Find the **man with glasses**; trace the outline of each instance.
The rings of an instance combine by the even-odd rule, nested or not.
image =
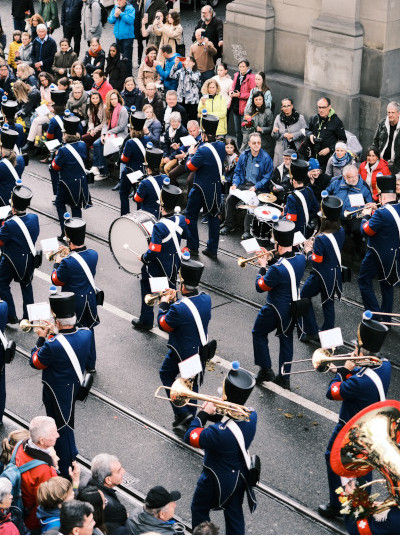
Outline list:
[[[317,103],[318,113],[310,119],[308,127],[305,131],[306,136],[309,140],[310,156],[317,158],[324,172],[329,158],[333,153],[335,149],[335,144],[339,141],[347,142],[345,130],[342,121],[336,114],[334,110],[331,106],[331,102],[329,98],[325,96],[319,99]]]
[[[202,36],[208,39],[213,44],[217,51],[216,60],[222,56],[223,38],[223,24],[222,19],[216,17],[214,10],[210,5],[204,5],[201,10],[201,18],[198,22],[193,33],[192,40],[194,43],[196,40],[196,31],[199,29],[204,29]]]

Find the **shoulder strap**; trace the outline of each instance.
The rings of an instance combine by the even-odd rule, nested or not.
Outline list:
[[[15,180],[19,180],[19,176],[15,169],[7,158],[3,158],[2,161],[7,167]]]
[[[309,220],[309,213],[307,203],[303,193],[300,192],[296,190],[295,189],[294,193],[300,201],[301,202],[305,217],[306,225],[308,224]]]
[[[32,469],[41,465],[47,465],[46,462],[40,460],[36,460],[34,459],[18,467],[19,470],[21,474],[26,472]]]
[[[81,384],[83,383],[84,379],[80,364],[75,352],[70,344],[63,334],[58,334],[57,339],[60,343],[64,349],[68,356],[74,369]]]
[[[73,145],[67,144],[63,146],[75,157],[85,174],[87,171],[84,163],[81,157],[74,147],[71,146]]]
[[[186,305],[192,314],[195,321],[200,338],[202,346],[206,345],[208,340],[207,336],[205,332],[201,318],[197,308],[193,302],[187,297],[185,297],[180,301]]]
[[[96,291],[96,287],[93,275],[87,263],[78,252],[73,252],[69,255],[75,259],[84,271],[87,278],[88,278],[89,282],[95,291]]]
[[[6,350],[8,342],[6,337],[2,331],[0,329],[0,341],[4,349],[5,350]]]
[[[144,159],[146,156],[146,152],[142,142],[137,138],[132,138],[135,143],[142,153]]]
[[[341,253],[339,249],[337,241],[333,233],[324,233],[324,235],[328,238],[332,245],[334,250],[337,257],[338,263],[339,261],[339,266],[341,266]]]
[[[392,205],[388,204],[386,204],[385,207],[391,214],[392,215],[394,219],[398,229],[399,237],[400,239],[400,218],[398,214]]]
[[[161,190],[156,180],[153,176],[150,175],[146,177],[152,185],[156,193],[158,199],[160,199],[161,194]]]
[[[164,224],[167,228],[174,243],[175,249],[180,259],[182,255],[182,254],[177,236],[177,223],[175,218],[175,223],[170,220],[166,218],[161,218],[160,222]],[[168,236],[167,239],[162,242],[169,240]]]
[[[250,471],[251,463],[251,459],[249,454],[246,448],[245,449],[245,444],[243,434],[237,423],[232,420],[228,420],[226,424],[226,425],[230,430],[235,437],[242,452],[247,467]]]
[[[209,143],[205,143],[204,146],[208,148],[212,153],[215,159],[217,164],[220,177],[221,179],[222,177],[222,163],[220,157],[218,153],[213,145]]]
[[[287,270],[288,271],[291,283],[291,287],[292,301],[297,301],[298,299],[298,295],[295,272],[293,268],[286,258],[282,258],[282,264]]]
[[[375,385],[378,391],[380,397],[380,401],[385,401],[386,399],[382,381],[378,374],[370,368],[366,368],[364,374],[368,376]]]
[[[12,455],[10,459],[10,462],[15,464],[16,458],[16,454],[19,447],[23,442],[23,440],[20,440],[15,446],[12,452]]]
[[[13,216],[11,220],[15,221],[24,235],[30,250],[33,256],[35,256],[37,252],[34,245],[30,234],[25,224],[21,219],[19,216]]]
[[[64,126],[63,122],[59,116],[57,115],[55,115],[54,118],[57,123],[59,126],[62,132],[64,130]]]

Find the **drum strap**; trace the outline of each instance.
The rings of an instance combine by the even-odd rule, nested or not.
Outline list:
[[[300,192],[296,190],[295,189],[294,193],[300,201],[301,202],[304,213],[306,225],[308,225],[309,219],[309,213],[307,203],[305,198],[303,194]]]
[[[16,181],[20,179],[19,178],[18,174],[15,169],[7,158],[3,158],[1,161],[4,163],[9,170],[13,177]]]
[[[296,282],[296,278],[294,270],[292,266],[288,261],[287,259],[283,258],[282,261],[283,266],[285,267],[289,274],[290,279],[291,283],[291,287],[292,301],[294,302],[298,300],[298,294]]]
[[[382,381],[378,374],[370,368],[366,368],[364,374],[370,378],[370,379],[375,385],[378,391],[380,399],[380,401],[384,401],[386,400],[386,396],[385,395]]]
[[[77,252],[73,252],[69,255],[72,257],[76,260],[83,270],[90,284],[96,293],[96,287],[93,275],[88,265],[84,259]]]
[[[160,186],[158,184],[156,180],[153,176],[149,175],[147,178],[152,185],[156,193],[158,200],[160,200],[161,192]]]
[[[36,249],[33,242],[30,234],[25,224],[18,216],[15,216],[11,219],[17,223],[17,224],[24,235],[25,238],[31,252],[34,257],[36,256]]]
[[[208,143],[206,143],[205,142],[204,147],[207,147],[212,153],[216,161],[220,177],[221,180],[222,178],[222,164],[221,159],[218,153],[212,144]]]
[[[176,216],[175,218],[175,222],[170,221],[166,218],[161,218],[160,222],[164,224],[167,228],[169,232],[168,236],[162,240],[162,242],[166,242],[170,240],[171,237],[172,239],[177,253],[180,259],[182,255],[177,235],[177,231],[180,229],[182,233],[182,231],[179,225],[178,226],[179,218],[178,220]]]
[[[144,147],[141,141],[137,138],[133,138],[133,140],[142,153],[144,160],[146,156],[146,152]]]
[[[336,255],[339,263],[339,268],[341,265],[341,253],[339,249],[338,244],[336,239],[332,233],[324,233],[324,234],[330,241],[332,245]]]

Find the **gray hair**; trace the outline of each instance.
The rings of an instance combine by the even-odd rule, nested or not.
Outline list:
[[[395,107],[397,112],[400,112],[400,103],[396,101],[392,101],[388,103],[387,108],[390,106],[394,107],[394,109]]]
[[[57,320],[61,326],[66,326],[75,325],[77,321],[77,319],[75,315],[72,317],[59,319],[58,317]]]
[[[0,503],[4,503],[3,502],[7,495],[11,493],[12,489],[12,485],[10,480],[8,478],[2,477],[0,479]]]
[[[151,508],[149,507],[145,504],[143,508],[147,513],[157,518],[162,511],[166,510],[167,507],[169,503],[168,503],[162,507],[158,508]]]
[[[100,483],[104,483],[106,477],[111,475],[112,471],[111,466],[119,461],[117,457],[113,455],[106,453],[100,453],[93,458],[91,464],[91,469],[92,477]]]
[[[176,120],[180,122],[181,124],[182,120],[180,112],[175,111],[170,114],[170,118],[169,121]]]
[[[38,24],[36,31],[41,30],[46,30],[47,33],[47,26],[44,24]]]
[[[53,429],[56,425],[55,421],[52,417],[44,416],[38,416],[33,418],[30,422],[29,427],[30,436],[33,443],[37,444],[41,439],[46,438],[52,428]]]
[[[348,175],[349,171],[356,171],[358,175],[358,167],[353,164],[349,164],[344,167],[342,173],[343,177],[345,177]]]
[[[200,128],[199,125],[198,121],[194,120],[189,120],[187,124],[187,128],[194,127]]]
[[[173,90],[168,90],[166,93],[166,97],[170,96],[174,96],[177,97],[177,91]]]
[[[260,133],[256,132],[252,132],[254,133],[250,134],[249,138],[249,142],[252,138],[256,137],[260,139],[261,141],[261,137]]]

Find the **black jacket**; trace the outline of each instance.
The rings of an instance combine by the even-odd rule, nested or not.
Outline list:
[[[137,111],[141,111],[143,107],[143,102],[144,96],[142,92],[138,88],[134,88],[133,91],[127,92],[129,91],[123,90],[121,93],[122,99],[123,97],[125,107],[129,110],[132,106],[136,106]]]
[[[4,90],[10,100],[14,98],[13,90],[12,89],[12,85],[15,81],[16,80],[13,74],[9,73],[8,77],[4,79],[0,78],[0,88]]]
[[[323,119],[317,114],[310,119],[308,127],[306,130],[306,136],[309,138],[311,134],[321,139],[320,147],[319,150],[329,147],[331,155],[334,152],[336,143],[339,141],[347,142],[347,139],[344,127],[342,122],[336,114],[337,113],[332,113],[331,115]]]
[[[91,55],[87,51],[84,57],[83,63],[86,69],[87,73],[91,76],[96,69],[100,69],[104,71],[105,62],[106,58],[104,50],[101,50],[95,59],[94,63],[92,65],[91,60],[93,59]]]
[[[86,91],[88,91],[92,89],[93,85],[93,80],[91,76],[87,74],[80,78],[73,76],[70,78],[71,82],[74,81],[79,81],[83,84],[85,92]]]
[[[126,523],[127,519],[127,512],[125,507],[119,500],[115,490],[107,487],[100,483],[95,479],[91,478],[86,486],[95,486],[104,493],[106,500],[106,505],[104,511],[104,519],[108,534],[114,534],[117,529]]]
[[[152,102],[148,101],[147,97],[144,98],[143,103],[143,108],[145,104],[150,104],[153,108],[153,110],[158,120],[163,124],[164,120],[164,103],[161,97],[156,93],[154,98]]]
[[[17,19],[25,19],[26,17],[25,12],[29,11],[31,17],[35,12],[33,2],[33,0],[12,0],[12,8],[11,12],[13,17]]]
[[[181,116],[183,126],[186,127],[187,123],[187,114],[185,109],[181,104],[177,103],[172,109],[172,112],[179,112]]]
[[[387,118],[379,123],[374,137],[373,144],[379,151],[379,152],[383,158],[383,152],[387,144],[389,135],[388,128],[390,129]],[[400,170],[400,133],[395,132],[393,163],[389,167],[392,173],[397,174]]]
[[[83,4],[82,0],[64,0],[61,9],[61,25],[65,27],[75,27],[76,25],[80,26],[81,22],[81,13]]]
[[[106,76],[108,77],[109,81],[113,88],[121,92],[123,88],[125,78],[127,77],[127,60],[123,57],[122,60],[118,51],[115,57],[108,56],[106,61],[105,72]]]
[[[55,40],[51,36],[47,36],[46,41],[42,44],[38,37],[33,41],[32,52],[32,64],[42,61],[41,71],[45,71],[51,74],[51,71],[54,60],[55,55],[57,51],[57,46]]]
[[[33,113],[38,106],[40,106],[41,99],[41,95],[39,90],[35,87],[33,87],[28,96],[28,101],[25,103],[23,103],[19,111],[19,115],[20,115],[24,118],[30,118]]]
[[[169,12],[168,11],[166,4],[164,0],[152,0],[152,1],[146,12],[148,16],[148,25],[152,24],[154,20],[157,11],[162,11],[165,15]],[[142,5],[146,4],[142,1]]]
[[[200,19],[197,24],[193,33],[192,37],[192,41],[195,42],[195,33],[197,29],[201,28],[205,29],[203,36],[208,38],[213,44],[217,50],[217,57],[220,57],[222,51],[218,44],[219,42],[223,40],[223,20],[217,17],[215,15],[207,26],[204,21]]]
[[[168,157],[171,158],[173,153],[177,150],[171,148],[171,144],[177,143],[179,146],[182,145],[180,138],[188,134],[186,128],[181,125],[176,131],[172,139],[169,134],[169,128],[166,129],[164,137],[164,142],[162,146],[164,153],[164,157]]]

